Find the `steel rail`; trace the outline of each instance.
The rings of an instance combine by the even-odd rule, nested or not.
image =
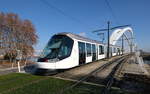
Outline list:
[[[106,84],[104,89],[103,89],[101,94],[111,94],[109,93],[111,86],[112,88],[112,86],[114,82],[115,74],[116,74],[118,69],[124,65],[122,64],[126,62],[128,58],[127,59],[128,55],[127,57],[121,60],[119,60],[117,65],[113,68],[111,73],[110,74],[108,78],[109,78],[109,79]]]
[[[107,63],[97,68],[91,72],[87,75],[82,78],[70,86],[68,86],[68,87],[63,89],[58,93],[56,94],[64,94],[64,92],[75,87],[79,84],[83,82],[87,79],[92,75],[97,73],[98,72],[102,71],[107,67],[112,64],[117,62],[118,63],[124,59],[126,57],[124,56],[119,58],[118,58],[112,61],[110,61]]]

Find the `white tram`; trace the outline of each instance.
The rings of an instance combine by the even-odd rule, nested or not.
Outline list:
[[[41,56],[38,60],[36,64],[36,68],[42,70],[50,70],[67,69],[82,65],[83,64],[89,63],[91,62],[105,58],[106,58],[107,49],[106,45],[99,42],[98,41],[89,39],[75,34],[69,33],[59,33],[52,36],[52,37],[46,46],[41,54]],[[120,55],[121,48],[120,47],[111,45],[110,48],[110,56]]]

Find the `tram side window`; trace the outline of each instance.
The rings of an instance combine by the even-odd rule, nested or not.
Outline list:
[[[114,48],[114,53],[116,53],[116,48]]]
[[[100,45],[99,46],[99,55],[104,54],[104,46]]]
[[[87,43],[86,44],[87,57],[91,56],[91,44]]]
[[[92,53],[95,54],[96,54],[96,48],[95,44],[92,44]]]
[[[85,43],[81,42],[78,42],[79,46],[79,50],[80,58],[84,58],[86,54],[85,49]]]
[[[102,54],[104,54],[104,46],[102,46]]]

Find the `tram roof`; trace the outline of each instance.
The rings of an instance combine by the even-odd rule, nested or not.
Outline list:
[[[84,41],[95,43],[102,44],[104,43],[98,42],[100,41],[90,39],[79,35],[68,32],[61,32],[63,33],[59,33],[55,35],[65,35],[70,37],[71,38]]]
[[[86,41],[88,42],[101,44],[106,45],[106,43],[102,43],[99,41],[90,39],[79,35],[68,32],[62,32],[60,33],[55,34],[58,35],[65,35],[70,37],[70,38],[79,40]],[[115,45],[110,45],[113,46]]]

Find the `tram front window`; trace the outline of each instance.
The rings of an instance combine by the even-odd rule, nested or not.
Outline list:
[[[43,51],[41,58],[38,59],[39,62],[42,62],[53,59],[58,59],[60,60],[65,58],[69,56],[70,56],[72,49],[73,44],[73,40],[66,36],[60,35],[56,35],[52,37],[50,41],[49,41],[47,45]]]

